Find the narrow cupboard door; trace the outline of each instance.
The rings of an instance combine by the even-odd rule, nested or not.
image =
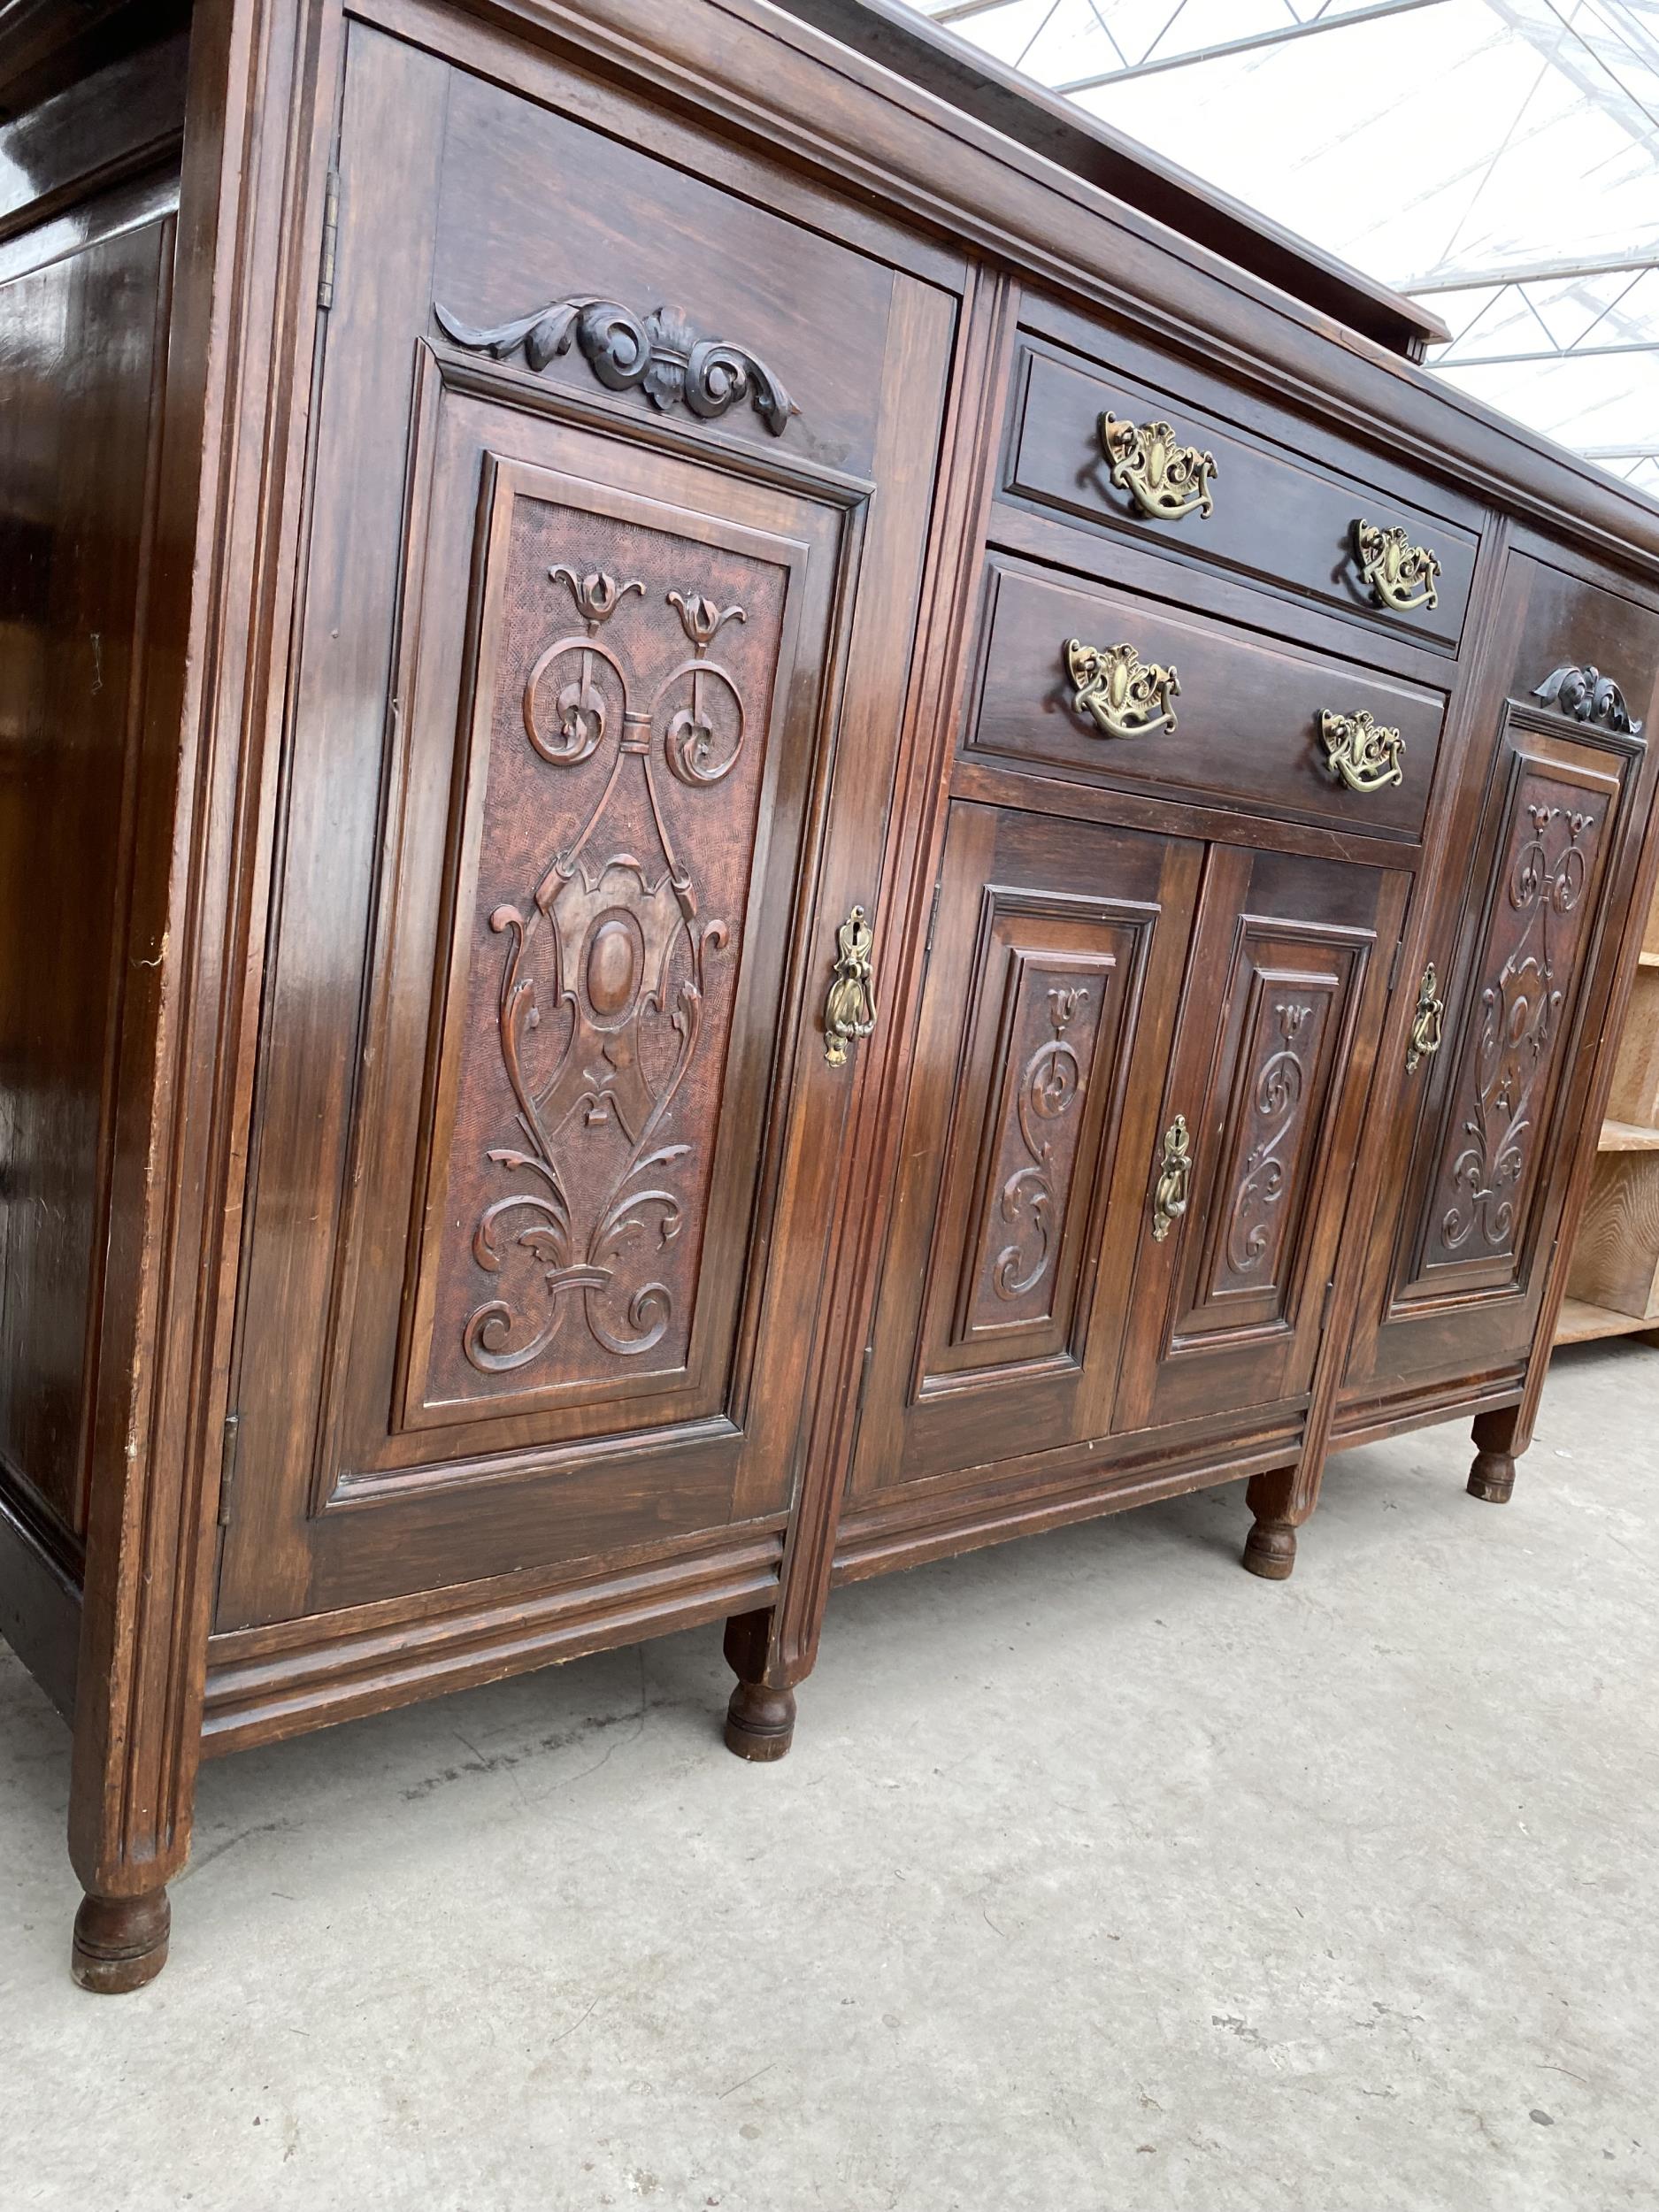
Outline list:
[[[1120,1432],[1292,1400],[1309,1389],[1327,1290],[1358,1145],[1373,1052],[1409,879],[1403,873],[1218,846],[1210,852],[1163,1113],[1145,1170],[1132,1315],[1113,1427]]]
[[[1140,1209],[1140,1164],[1153,1137],[1202,854],[1200,845],[961,802],[951,811],[902,1148],[902,1179],[871,1349],[854,1494],[886,1491],[1104,1432],[1124,1310],[1122,1294]]]

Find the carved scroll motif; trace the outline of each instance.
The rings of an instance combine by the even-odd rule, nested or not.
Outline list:
[[[1617,734],[1640,735],[1644,726],[1640,720],[1632,721],[1620,686],[1609,676],[1603,675],[1594,664],[1567,664],[1554,670],[1534,691],[1533,696],[1584,724],[1597,724]]]
[[[1003,1222],[1016,1228],[1016,1238],[997,1254],[992,1280],[996,1295],[1010,1302],[1022,1297],[1035,1288],[1048,1272],[1051,1259],[1056,1193],[1052,1174],[1054,1147],[1045,1126],[1071,1112],[1083,1094],[1083,1072],[1078,1056],[1064,1035],[1090,995],[1086,988],[1054,988],[1048,992],[1048,1018],[1054,1034],[1033,1053],[1022,1073],[1016,1097],[1017,1125],[1029,1161],[1006,1178],[998,1209]]]
[[[1535,802],[1525,807],[1532,832],[1515,856],[1503,895],[1509,922],[1502,964],[1481,993],[1467,1110],[1460,1130],[1464,1141],[1446,1175],[1452,1195],[1440,1224],[1446,1250],[1456,1252],[1475,1238],[1494,1251],[1508,1248],[1516,1224],[1516,1198],[1536,1134],[1535,1100],[1553,1053],[1567,979],[1562,963],[1571,949],[1558,942],[1562,926],[1578,909],[1588,879],[1590,850],[1597,825],[1592,814]]]
[[[1314,1009],[1309,1004],[1286,1001],[1274,1005],[1272,1023],[1279,1041],[1256,1075],[1252,1109],[1256,1125],[1230,1212],[1226,1248],[1229,1264],[1236,1276],[1246,1276],[1258,1266],[1272,1242],[1273,1211],[1284,1195],[1286,1175],[1286,1156],[1303,1109],[1309,1074],[1298,1050],[1298,1041]]]
[[[602,385],[615,392],[641,388],[652,406],[664,412],[680,403],[704,420],[717,419],[748,397],[772,435],[780,435],[799,409],[772,371],[752,351],[726,342],[700,338],[680,310],[661,305],[642,315],[598,295],[553,301],[517,319],[489,328],[472,327],[434,302],[434,315],[446,335],[458,347],[504,358],[521,349],[530,368],[538,373],[575,345]]]
[[[680,1233],[685,1212],[674,1171],[693,1148],[667,1135],[669,1111],[698,1051],[709,964],[728,948],[728,923],[700,916],[696,887],[672,844],[656,776],[658,756],[673,776],[695,789],[720,782],[744,748],[745,708],[737,680],[711,654],[720,629],[747,617],[695,591],[665,593],[689,649],[658,682],[647,709],[635,709],[628,663],[603,635],[619,607],[643,585],[559,565],[547,575],[574,601],[583,628],[559,636],[534,658],[523,692],[522,723],[532,749],[550,767],[569,770],[614,745],[610,771],[572,839],[549,856],[529,901],[496,906],[488,926],[506,941],[496,1025],[503,1068],[516,1102],[521,1142],[488,1151],[488,1161],[516,1186],[483,1207],[471,1242],[477,1267],[499,1279],[510,1253],[528,1254],[535,1264],[512,1279],[540,1284],[534,1310],[505,1290],[477,1305],[462,1329],[462,1351],[485,1374],[524,1369],[544,1355],[577,1307],[593,1340],[613,1356],[634,1357],[660,1343],[673,1317],[673,1294],[651,1263]],[[630,798],[631,818],[649,823],[656,850],[605,851],[601,825],[611,803]],[[603,1133],[620,1161],[607,1179],[572,1172],[576,1152]]]

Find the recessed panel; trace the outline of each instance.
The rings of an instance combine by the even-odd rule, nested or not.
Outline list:
[[[419,1293],[410,1410],[475,1413],[508,1400],[624,1395],[692,1365],[725,1078],[746,953],[745,912],[778,668],[786,643],[794,547],[623,495],[504,465],[489,471],[461,839]],[[730,1172],[753,1175],[759,1133],[752,1130]]]

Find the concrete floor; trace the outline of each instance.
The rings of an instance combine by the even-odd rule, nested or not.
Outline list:
[[[1339,1460],[1291,1584],[1272,1586],[1238,1571],[1243,1496],[1230,1487],[839,1594],[788,1761],[745,1768],[717,1740],[726,1679],[711,1630],[614,1654],[217,1763],[203,1778],[195,1863],[175,1888],[173,1962],[149,1992],[101,2001],[69,1982],[65,1732],[8,1654],[0,1659],[0,2207],[558,2212],[640,2204],[685,2212],[1346,2212],[1652,2207],[1659,2202],[1659,1353],[1624,1343],[1563,1356],[1511,1507],[1466,1499],[1467,1432],[1448,1426]]]

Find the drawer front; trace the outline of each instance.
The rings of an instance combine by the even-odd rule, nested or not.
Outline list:
[[[1163,385],[1057,353],[1025,338],[1019,357],[1004,492],[1094,526],[1127,530],[1149,546],[1445,647],[1455,647],[1462,631],[1479,544],[1478,534],[1343,465],[1350,449],[1323,435],[1317,449],[1294,418],[1255,407],[1247,424],[1225,410],[1248,404],[1225,387],[1191,373],[1184,386]],[[1409,559],[1413,548],[1433,556],[1432,570]]]
[[[995,557],[988,568],[976,694],[965,741],[966,751],[1083,780],[1141,787],[1409,840],[1420,835],[1440,741],[1445,703],[1441,694],[1174,610],[1133,594],[1080,584]],[[1358,788],[1333,764],[1332,748],[1347,757]]]

